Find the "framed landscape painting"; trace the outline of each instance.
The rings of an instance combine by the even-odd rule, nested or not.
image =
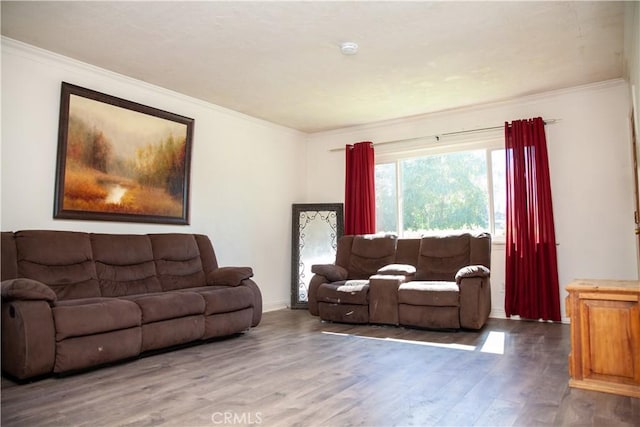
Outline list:
[[[189,118],[63,82],[61,94],[59,133],[54,208],[54,218],[179,224],[188,225],[190,160],[194,120]]]

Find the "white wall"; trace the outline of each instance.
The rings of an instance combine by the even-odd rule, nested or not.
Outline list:
[[[195,99],[97,68],[8,39],[2,40],[1,226],[2,230],[37,229],[51,229],[117,233],[194,232],[206,234],[212,239],[220,265],[247,265],[253,267],[256,281],[262,290],[265,310],[287,306],[290,299],[291,203],[305,201],[304,177],[306,153],[304,134],[259,120]],[[189,226],[178,226],[136,223],[52,220],[60,93],[61,81],[71,83],[195,119],[192,159]]]
[[[630,86],[630,107],[633,111],[633,122],[635,127],[636,137],[636,141],[640,142],[640,38],[640,2],[626,2],[624,15],[625,19],[624,30],[624,75]],[[636,144],[636,156],[640,159],[640,144]],[[637,252],[640,258],[640,240],[637,243]],[[640,164],[636,172],[640,177]]]
[[[308,137],[308,197],[320,200],[344,200],[344,151],[329,151],[347,144],[365,140],[384,142],[501,125],[506,121],[540,116],[546,119],[560,119],[557,123],[546,126],[546,134],[548,143],[557,241],[562,310],[564,316],[564,286],[576,278],[637,279],[637,273],[633,215],[632,165],[630,156],[629,111],[629,94],[627,82],[616,80],[598,84],[522,98],[516,100],[370,125],[314,134]],[[504,246],[494,245],[492,256],[492,290],[493,304],[492,317],[504,317]]]
[[[640,106],[640,3],[636,1],[625,2],[625,10],[624,15],[625,19],[624,28],[624,55],[625,65],[624,69],[625,77],[630,83],[636,102],[635,106],[636,110],[635,118],[636,128],[640,130],[640,112],[637,111]]]

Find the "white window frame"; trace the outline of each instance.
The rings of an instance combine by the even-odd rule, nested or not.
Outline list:
[[[404,236],[404,228],[402,211],[403,205],[401,175],[401,162],[409,159],[437,155],[476,150],[485,150],[487,166],[487,184],[489,211],[489,230],[495,243],[504,243],[505,236],[495,236],[495,218],[492,151],[504,150],[504,136],[495,134],[482,137],[466,136],[461,142],[459,137],[457,142],[449,139],[426,144],[424,142],[420,145],[407,148],[397,147],[385,147],[376,150],[375,165],[395,163],[396,203],[396,225],[399,238]]]

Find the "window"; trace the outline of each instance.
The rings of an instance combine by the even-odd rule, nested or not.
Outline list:
[[[378,232],[395,232],[402,237],[416,237],[426,233],[460,231],[486,231],[499,240],[505,236],[506,204],[505,155],[501,139],[490,143],[441,146],[430,148],[411,155],[383,153],[377,160],[376,169],[376,221]]]

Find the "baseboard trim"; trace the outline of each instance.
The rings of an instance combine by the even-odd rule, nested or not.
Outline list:
[[[263,306],[263,313],[285,309],[290,308],[289,302],[279,301],[280,302],[264,303]],[[515,316],[507,317],[504,309],[492,309],[489,315],[490,318],[502,319],[513,320],[522,320],[519,316]],[[570,324],[570,319],[563,317],[560,323],[566,324]]]
[[[263,302],[263,313],[266,312],[274,311],[284,309],[289,307],[289,302],[287,301],[276,301],[278,302],[273,302],[267,303]]]
[[[506,313],[504,309],[494,309],[496,308],[492,309],[489,315],[490,318],[507,319]]]
[[[507,317],[504,309],[492,309],[489,316],[491,318],[501,319],[514,320],[520,321],[521,320],[520,316],[515,315],[510,317]],[[561,322],[563,324],[570,324],[570,318],[566,317],[562,317]]]

